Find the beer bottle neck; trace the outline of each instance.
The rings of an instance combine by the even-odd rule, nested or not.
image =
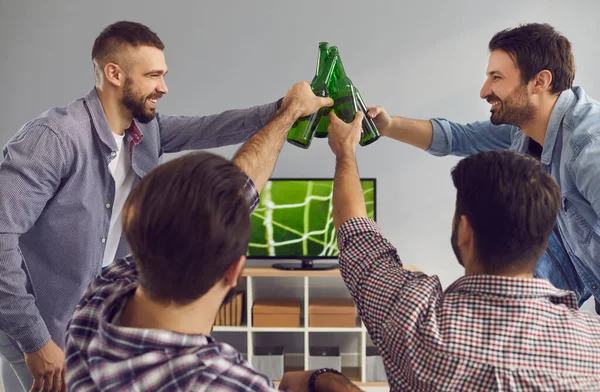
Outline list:
[[[336,81],[339,86],[348,85],[352,85],[352,82],[348,76],[346,75],[345,70],[342,63],[340,58],[338,56],[338,60],[336,63],[334,71],[334,77]]]
[[[318,76],[311,84],[312,89],[315,93],[320,92],[326,93],[325,92],[328,84],[331,79],[333,73],[337,62],[338,58],[337,56],[329,56],[325,62],[324,67],[322,71]]]
[[[324,68],[328,57],[328,44],[325,42],[323,42],[319,44],[319,49],[317,65],[315,74],[315,78],[317,78],[319,74],[320,75]]]

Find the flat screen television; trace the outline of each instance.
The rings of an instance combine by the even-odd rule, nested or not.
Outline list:
[[[273,264],[273,267],[281,269],[331,269],[337,267],[337,263],[331,264],[312,263],[316,260],[337,259],[339,253],[333,218],[332,194],[333,190],[333,178],[273,178],[267,182],[261,193],[260,203],[251,216],[252,232],[247,257],[251,259],[292,259],[298,262]],[[367,210],[368,217],[376,221],[376,178],[362,178],[361,182]]]

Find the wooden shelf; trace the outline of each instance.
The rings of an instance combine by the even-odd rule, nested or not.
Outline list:
[[[327,333],[334,332],[342,332],[340,333],[349,332],[362,332],[363,330],[364,329],[360,326],[356,326],[358,327],[308,327],[306,328],[308,332],[313,332],[317,333],[321,332],[325,333],[326,331]]]
[[[356,367],[342,367],[342,373],[347,377],[354,383],[360,383],[361,381],[361,375],[360,368]]]
[[[358,332],[362,332],[363,328],[361,326],[353,327],[285,327],[287,328],[279,327],[252,327],[248,328],[247,326],[213,326],[213,332],[246,332],[249,330],[253,332],[303,332],[305,331],[319,333],[325,333],[338,332],[343,333]]]
[[[368,337],[367,331],[358,319],[355,327],[347,328],[323,328],[309,327],[309,307],[311,294],[316,294],[309,289],[311,278],[329,278],[334,280],[341,281],[341,275],[339,269],[327,270],[281,270],[266,266],[252,266],[244,269],[243,273],[246,288],[245,309],[246,318],[245,325],[239,326],[214,326],[214,333],[230,333],[231,339],[248,350],[245,357],[249,364],[253,363],[255,342],[260,341],[267,345],[270,337],[265,341],[265,334],[284,334],[277,337],[279,344],[293,338],[295,343],[293,347],[303,347],[304,353],[286,366],[285,371],[309,369],[309,350],[313,343],[325,341],[322,334],[329,333],[339,337],[340,341],[356,342],[359,346],[358,350],[352,347],[350,352],[342,353],[342,372],[359,387],[389,387],[386,382],[363,382],[366,378],[366,348]],[[301,280],[303,293],[301,298],[303,303],[300,316],[301,320],[301,327],[291,328],[261,327],[253,327],[253,316],[252,311],[255,300],[255,287],[269,284],[266,280],[280,281],[287,276]],[[297,296],[297,282],[284,281],[280,286],[287,286],[289,282],[294,284]],[[329,286],[327,280],[323,281],[317,279],[321,285]]]
[[[269,267],[246,267],[241,276],[262,277],[341,277],[339,269],[327,270],[282,270]]]
[[[253,332],[304,332],[306,328],[300,327],[252,327],[250,330]]]
[[[389,386],[387,382],[361,382],[361,373],[360,368],[356,367],[342,367],[342,373],[347,377],[355,384],[360,387],[387,387]]]

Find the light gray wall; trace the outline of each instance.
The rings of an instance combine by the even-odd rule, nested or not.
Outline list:
[[[93,84],[90,52],[94,38],[108,24],[121,19],[141,21],[154,29],[166,44],[169,94],[159,103],[160,112],[172,114],[206,114],[273,101],[283,95],[295,80],[312,79],[318,42],[324,40],[338,45],[347,71],[369,105],[384,104],[392,114],[421,118],[444,117],[463,122],[488,118],[488,105],[478,97],[488,57],[487,44],[492,35],[501,29],[521,23],[534,21],[551,23],[572,41],[578,69],[576,81],[593,97],[600,98],[600,79],[596,74],[600,65],[599,26],[600,4],[597,0],[577,1],[471,1],[467,0],[445,1],[241,1],[226,0],[212,1],[65,1],[0,0],[0,119],[0,144],[4,145],[22,124],[52,106],[63,105],[87,93]],[[390,140],[382,140],[358,151],[361,176],[378,177],[378,217],[383,231],[398,248],[403,260],[430,273],[439,273],[444,287],[462,274],[449,245],[450,227],[455,194],[448,172],[457,160],[453,158],[435,158],[415,149]],[[274,176],[333,176],[333,161],[325,140],[316,140],[307,152],[286,144],[276,167]],[[236,147],[218,149],[222,155],[231,156]]]

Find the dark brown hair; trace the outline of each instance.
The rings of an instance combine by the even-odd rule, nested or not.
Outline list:
[[[570,41],[548,24],[531,23],[514,28],[506,29],[495,34],[489,43],[489,51],[502,50],[508,53],[520,70],[523,83],[525,84],[532,80],[541,70],[548,70],[552,73],[551,92],[557,94],[572,87],[575,75],[575,64]]]
[[[546,248],[549,235],[554,227],[561,198],[559,187],[550,175],[542,171],[538,161],[525,154],[508,150],[498,150],[478,153],[463,159],[453,168],[451,174],[457,193],[455,218],[459,219],[462,215],[466,216],[474,231],[475,249],[479,262],[487,273],[501,273],[511,267],[520,270],[533,270],[535,264]]]
[[[153,300],[164,303],[186,304],[200,298],[219,281],[230,266],[242,256],[246,255],[251,229],[249,206],[244,191],[246,178],[234,164],[224,158],[208,152],[195,152],[160,165],[145,176],[130,194],[124,207],[122,216],[123,232],[130,246],[139,271],[140,284]]]
[[[92,50],[92,60],[105,59],[120,51],[124,45],[129,45],[135,48],[142,46],[152,46],[164,51],[164,45],[156,33],[144,25],[136,22],[124,21],[120,21],[106,27],[95,40]]]

